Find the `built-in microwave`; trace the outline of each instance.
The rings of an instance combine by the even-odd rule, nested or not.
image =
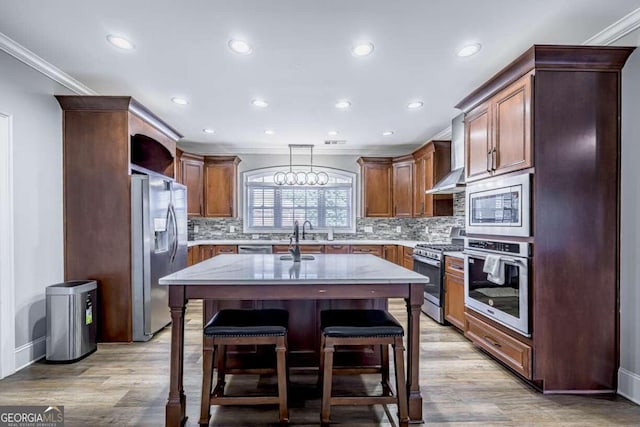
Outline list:
[[[526,237],[531,235],[530,213],[531,203],[531,174],[527,173],[513,176],[492,178],[468,184],[466,188],[466,230],[467,234],[479,234]]]

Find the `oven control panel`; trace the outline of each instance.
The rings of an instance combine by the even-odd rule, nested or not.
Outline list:
[[[484,240],[468,239],[466,245],[467,248],[472,249],[509,254],[524,256],[529,256],[529,246],[527,243],[511,242],[502,241]]]

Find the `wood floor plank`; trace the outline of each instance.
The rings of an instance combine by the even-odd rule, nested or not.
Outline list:
[[[640,407],[619,396],[569,396],[540,394],[474,346],[453,328],[439,325],[423,315],[421,319],[421,346],[420,379],[424,401],[423,408],[426,426],[590,426],[640,426]],[[164,408],[168,391],[170,329],[166,328],[148,342],[127,344],[100,344],[96,353],[81,361],[70,365],[38,362],[0,381],[0,405],[65,405],[66,426],[164,426]],[[196,425],[199,415],[199,402],[201,382],[202,302],[192,301],[187,308],[185,330],[185,390],[188,397],[187,404],[188,425]],[[291,374],[292,386],[290,415],[292,426],[315,426],[319,425],[320,397],[314,386],[315,375]],[[261,426],[274,425],[278,417],[277,407],[212,407],[211,426]],[[336,425],[361,426],[396,426],[397,422],[395,405],[387,407],[337,407],[332,410],[332,419]],[[362,391],[379,392],[381,388],[376,376],[340,376],[335,379],[335,389],[348,395]],[[229,390],[256,389],[259,383],[261,392],[275,387],[271,377],[241,379],[229,376]],[[389,306],[395,317],[406,326],[407,316],[403,300],[391,300]]]

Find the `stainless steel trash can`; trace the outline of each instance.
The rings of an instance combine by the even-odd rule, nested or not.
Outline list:
[[[46,360],[53,362],[74,362],[88,355],[97,349],[97,314],[96,310],[97,304],[97,282],[90,280],[78,280],[54,284],[46,288],[46,314],[47,324],[46,347]]]

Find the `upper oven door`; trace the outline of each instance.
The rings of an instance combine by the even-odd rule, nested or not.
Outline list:
[[[528,295],[529,286],[528,271],[528,258],[501,256],[501,263],[504,270],[504,284],[499,285],[488,280],[488,274],[484,272],[486,254],[465,249],[465,292],[464,297],[465,305],[496,320],[512,329],[529,336]]]
[[[523,174],[505,178],[501,177],[490,179],[468,185],[466,193],[467,221],[466,230],[468,234],[480,234],[527,237],[531,235],[530,222],[530,174]]]
[[[425,284],[424,293],[425,298],[437,306],[441,306],[442,278],[442,274],[441,261],[439,261],[413,254],[413,270],[418,273],[428,278],[429,282]]]

